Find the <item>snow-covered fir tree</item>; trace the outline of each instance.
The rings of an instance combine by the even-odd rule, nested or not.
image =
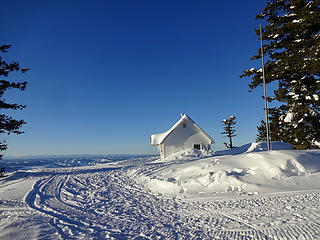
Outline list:
[[[229,139],[229,143],[224,143],[226,147],[231,149],[234,148],[232,141],[232,137],[234,137],[236,136],[235,132],[236,132],[235,128],[236,120],[235,122],[236,117],[235,116],[231,116],[227,119],[223,119],[222,122],[224,125],[223,129],[225,130],[220,134],[225,134]]]
[[[268,119],[269,117],[269,133],[270,141],[276,141],[285,142],[289,141],[287,136],[288,130],[286,126],[279,121],[280,115],[281,117],[280,109],[276,108],[269,108],[268,112],[269,114]],[[266,125],[264,120],[261,120],[259,126],[257,126],[257,130],[258,130],[256,141],[259,142],[266,142],[267,138]]]
[[[261,13],[256,16],[256,19],[263,19],[267,25],[263,27],[264,51],[266,56],[265,73],[267,83],[274,82],[278,82],[278,87],[274,92],[276,100],[282,104],[278,109],[279,119],[271,118],[271,124],[277,122],[283,132],[280,134],[283,141],[287,141],[293,145],[296,149],[306,149],[314,147],[320,147],[320,41],[320,0],[267,0],[266,6]],[[261,69],[250,68],[244,71],[241,77],[248,76],[252,77],[249,87],[253,89],[261,85],[263,81]],[[261,58],[261,49],[258,49],[257,55],[252,57],[253,61]],[[259,30],[255,31],[259,36]]]
[[[268,113],[269,113],[269,117],[270,123],[269,121],[270,133],[270,140],[273,141],[290,142],[290,139],[293,139],[293,132],[288,125],[279,120],[282,116],[286,115],[286,106],[284,105],[277,108],[269,108]]]

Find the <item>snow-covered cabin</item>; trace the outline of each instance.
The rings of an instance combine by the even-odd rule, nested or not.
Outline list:
[[[155,134],[151,136],[150,141],[150,146],[158,146],[159,151],[160,155],[160,159],[163,160],[171,155],[180,151],[185,150],[192,148],[200,150],[201,149],[206,151],[211,149],[211,145],[215,141],[203,130],[188,116],[185,114],[181,114],[180,120],[172,127],[167,131],[163,133],[159,134]]]

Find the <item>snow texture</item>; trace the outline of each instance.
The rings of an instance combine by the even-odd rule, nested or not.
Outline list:
[[[0,180],[0,239],[320,239],[320,150],[301,151],[281,150],[265,151],[265,143],[253,143],[238,148],[238,153],[230,151],[221,152],[195,159],[188,158],[175,161],[158,163],[149,157],[133,159],[84,167],[21,170],[8,174]],[[273,143],[273,149],[288,149],[290,145],[283,143]]]

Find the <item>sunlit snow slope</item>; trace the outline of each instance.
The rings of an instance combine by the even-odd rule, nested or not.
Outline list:
[[[159,167],[155,167],[154,170],[146,170],[142,169],[133,175],[139,182],[155,193],[173,196],[185,197],[215,196],[235,194],[240,195],[249,195],[262,193],[292,191],[316,189],[320,189],[320,154],[319,150],[300,151],[286,150],[281,150],[265,151],[265,144],[261,144],[251,143],[235,149],[217,152],[213,156],[200,159],[195,159],[187,161],[173,161],[164,163]],[[273,149],[290,149],[289,145],[285,143],[273,143]]]
[[[0,239],[211,239],[320,239],[320,233],[320,154],[320,150],[304,151],[278,150],[269,152],[257,151],[258,145],[249,150],[251,144],[244,153],[235,155],[219,155],[198,159],[155,163],[149,158],[117,162],[86,167],[29,170],[11,173],[0,181]]]

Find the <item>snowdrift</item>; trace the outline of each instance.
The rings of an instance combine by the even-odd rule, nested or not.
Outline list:
[[[264,151],[267,146],[263,143],[251,143],[235,149],[224,151],[229,155],[222,155],[222,151],[218,152],[213,156],[191,160],[191,159],[167,162],[156,166],[153,171],[147,172],[135,173],[136,179],[154,193],[173,196],[188,197],[204,195],[211,196],[225,194],[244,194],[248,195],[262,193],[299,190],[320,189],[320,150],[299,151],[287,150],[282,150]],[[285,143],[273,143],[273,149],[291,149],[290,145]]]
[[[246,144],[242,146],[231,149],[216,151],[207,151],[199,150],[192,148],[187,149],[176,153],[166,158],[165,159],[166,163],[167,161],[186,160],[190,160],[204,158],[211,156],[233,155],[251,152],[254,152],[267,151],[267,145],[264,141],[260,143],[252,143]],[[292,149],[290,144],[285,142],[272,142],[271,145],[272,150],[290,150]]]
[[[166,158],[165,159],[166,163],[167,161],[184,160],[182,161],[189,160],[198,159],[215,155],[215,153],[210,150],[211,151],[197,150],[199,149],[190,148],[189,149],[183,150],[178,152],[171,155]],[[160,162],[160,161],[161,160],[157,161]]]
[[[267,151],[267,146],[266,142],[261,142],[259,143],[252,143],[246,144],[242,146],[231,149],[219,151],[216,151],[215,153],[216,157],[218,155],[231,155],[240,154],[248,152],[254,152]],[[274,150],[291,150],[292,148],[290,144],[285,142],[271,142],[271,149]]]

